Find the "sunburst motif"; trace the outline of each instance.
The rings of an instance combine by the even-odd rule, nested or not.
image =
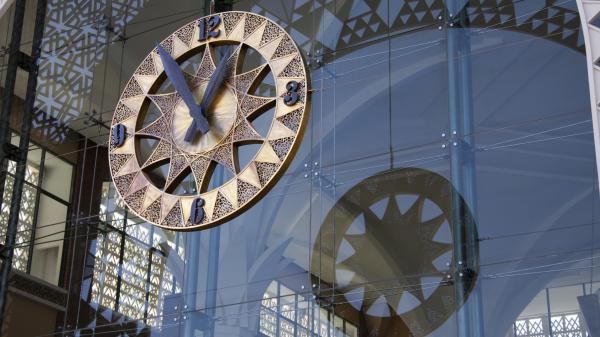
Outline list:
[[[365,209],[360,220],[365,232],[357,234],[346,233],[344,237],[356,253],[339,263],[337,267],[338,272],[346,270],[354,274],[348,285],[340,288],[341,292],[353,292],[362,287],[368,298],[363,304],[372,315],[389,315],[391,310],[401,314],[426,301],[427,297],[438,287],[445,274],[434,265],[433,261],[452,250],[452,244],[434,241],[434,237],[443,225],[448,226],[447,216],[438,209],[433,211],[437,214],[430,218],[431,214],[424,215],[424,207],[426,199],[422,196],[398,195],[390,194],[376,204],[386,205],[382,214],[377,214],[370,208]],[[378,299],[376,294],[381,292],[390,308],[372,307]],[[402,213],[398,204],[401,198],[415,202]],[[403,303],[400,302],[405,293],[409,293]],[[379,261],[379,263],[368,263],[368,261]],[[380,291],[380,289],[390,289],[390,291]],[[422,282],[423,278],[429,282]]]
[[[234,150],[237,144],[249,141],[262,143],[266,140],[253,127],[248,118],[265,109],[265,105],[275,102],[276,97],[259,97],[265,104],[258,105],[246,99],[250,94],[250,90],[260,83],[265,72],[269,70],[268,62],[239,75],[240,51],[244,44],[238,44],[228,59],[220,62],[227,62],[226,76],[223,84],[235,94],[237,108],[232,116],[217,107],[207,112],[207,117],[216,129],[205,136],[212,139],[215,144],[210,150],[202,151],[190,151],[185,148],[179,148],[176,140],[173,135],[184,131],[188,128],[188,123],[182,123],[183,130],[171,130],[172,120],[176,114],[176,109],[184,109],[181,96],[177,92],[173,92],[165,94],[147,95],[160,111],[161,115],[152,123],[136,132],[135,135],[159,139],[159,144],[143,167],[159,164],[169,160],[170,166],[165,189],[169,189],[171,183],[180,179],[180,175],[192,169],[190,162],[183,159],[198,155],[224,166],[234,174],[240,173],[235,162]],[[184,73],[192,92],[199,92],[198,101],[202,98],[202,87],[208,83],[215,70],[214,50],[211,44],[207,44],[195,74]],[[206,177],[194,175],[196,185],[200,186]],[[228,130],[218,129],[221,125],[229,126]]]
[[[442,324],[462,305],[463,301],[456,301],[456,288],[452,285],[455,275],[454,250],[455,210],[452,199],[458,203],[464,228],[460,235],[477,237],[477,230],[468,207],[449,181],[439,175],[429,171],[413,168],[386,170],[365,179],[344,193],[325,218],[317,236],[312,257],[311,270],[323,283],[332,285],[332,289],[318,291],[318,297],[331,299],[335,303],[347,303],[365,316],[365,323],[373,329],[385,327],[387,331],[408,329],[413,337],[427,336]],[[465,293],[460,298],[467,298],[475,283],[477,271],[477,252],[469,262],[472,277],[463,280]],[[479,247],[467,247],[476,252]]]
[[[307,90],[306,73],[300,51],[285,31],[268,19],[258,15],[242,12],[226,12],[221,14],[220,36],[198,42],[198,21],[194,21],[182,27],[159,44],[178,62],[195,54],[199,60],[194,72],[184,72],[184,77],[196,101],[200,102],[218,63],[216,57],[219,48],[226,46],[232,50],[228,58],[220,61],[226,63],[225,78],[214,101],[205,112],[211,130],[190,142],[185,141],[184,136],[193,119],[181,96],[176,92],[158,93],[156,89],[165,77],[161,57],[155,49],[145,58],[126,86],[116,109],[112,125],[123,124],[127,137],[121,146],[109,146],[111,171],[119,193],[138,215],[157,225],[174,229],[214,225],[236,214],[259,197],[261,191],[271,186],[279,172],[289,164],[292,152],[298,143],[307,114],[306,97]],[[257,143],[258,149],[253,158],[243,167],[238,167],[237,146]],[[265,111],[274,108],[273,120],[266,134],[259,133],[253,126],[252,121]],[[188,221],[193,200],[199,197],[204,200],[205,215],[201,224],[192,224]],[[300,83],[298,90],[301,99],[292,107],[282,104],[288,81]],[[216,187],[209,183],[213,169],[218,164],[224,166],[233,177]],[[274,92],[270,97],[256,96],[254,92],[267,75],[273,76]],[[253,49],[264,61],[252,69],[241,71],[247,49]],[[145,160],[138,157],[144,152],[138,148],[141,139],[155,139],[155,145]],[[141,123],[150,106],[159,115],[148,123]],[[163,178],[151,181],[147,176],[162,171]]]

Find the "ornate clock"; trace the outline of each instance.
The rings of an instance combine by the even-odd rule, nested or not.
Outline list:
[[[239,214],[271,187],[290,162],[302,135],[308,112],[307,75],[301,53],[292,39],[280,26],[262,16],[244,12],[224,12],[195,20],[184,26],[160,43],[142,62],[125,87],[115,110],[109,140],[109,159],[111,174],[117,190],[129,208],[146,221],[168,229],[185,230],[214,226]],[[255,144],[255,150],[248,161],[242,164],[237,149],[245,144]],[[248,53],[259,55],[262,61],[249,69],[243,69],[243,60]],[[271,77],[270,94],[257,93],[257,87],[267,76]],[[266,132],[258,132],[253,123],[258,118],[267,119]],[[182,69],[181,64],[194,58],[198,61],[195,69]],[[220,174],[228,177],[217,182],[212,177],[217,166],[226,172]],[[158,166],[162,169],[163,179],[152,179]],[[142,144],[153,143],[150,150],[144,150]],[[179,186],[184,182],[188,185],[182,192]],[[150,118],[154,110],[156,118]]]

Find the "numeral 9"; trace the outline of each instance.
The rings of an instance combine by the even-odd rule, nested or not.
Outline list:
[[[126,134],[126,129],[124,125],[122,124],[117,124],[112,127],[112,142],[113,146],[118,147],[122,146],[125,140]]]
[[[208,18],[208,19],[202,17],[199,21],[199,36],[198,41],[204,41],[211,37],[218,37],[220,33],[220,30],[216,30],[221,21],[220,17],[217,14]]]
[[[298,82],[294,81],[289,81],[286,85],[287,92],[286,93],[283,98],[284,100],[285,105],[290,106],[296,104],[299,99],[299,95],[298,92],[299,86]]]

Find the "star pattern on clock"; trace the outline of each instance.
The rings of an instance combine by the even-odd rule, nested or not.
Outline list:
[[[222,165],[235,174],[239,172],[236,162],[234,153],[236,144],[250,142],[261,143],[266,140],[254,128],[249,119],[275,102],[276,97],[264,97],[251,95],[250,90],[260,83],[264,74],[269,70],[268,64],[263,64],[249,71],[238,74],[241,43],[235,49],[228,59],[221,62],[227,62],[226,77],[223,85],[230,87],[236,94],[238,105],[235,122],[231,129],[212,150],[202,153],[188,153],[177,148],[170,129],[174,111],[182,101],[181,96],[176,92],[164,94],[148,94],[147,96],[162,114],[158,118],[147,126],[137,131],[136,135],[159,139],[159,142],[148,159],[141,167],[145,168],[154,166],[170,161],[170,166],[164,190],[169,190],[172,183],[176,182],[180,175],[190,169],[194,177],[197,186],[201,186],[206,178],[207,170],[201,171],[192,169],[192,164],[199,155],[206,159]],[[195,74],[183,72],[192,91],[209,81],[216,68],[214,58],[215,51],[211,45],[207,44]],[[260,104],[256,104],[255,100],[260,100]]]
[[[451,243],[435,242],[434,237],[442,225],[448,221],[446,214],[441,213],[429,219],[425,219],[423,209],[426,199],[423,195],[418,196],[412,205],[403,213],[399,208],[396,194],[389,194],[380,202],[387,205],[383,214],[379,215],[369,208],[363,209],[364,225],[365,232],[361,234],[345,234],[344,237],[356,253],[338,265],[339,270],[346,270],[354,272],[354,276],[346,286],[339,289],[343,292],[351,292],[360,287],[364,287],[364,293],[370,294],[363,304],[368,308],[379,298],[372,295],[380,292],[380,289],[393,289],[393,291],[382,291],[383,295],[392,310],[396,310],[404,293],[408,292],[415,302],[424,303],[432,286],[421,282],[422,278],[443,279],[445,274],[437,269],[432,261],[446,253],[451,252],[453,247]],[[380,263],[366,263],[366,261],[380,261]],[[365,283],[364,277],[374,281]]]

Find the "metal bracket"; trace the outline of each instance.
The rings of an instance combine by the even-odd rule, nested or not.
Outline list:
[[[463,264],[460,264],[457,269],[457,275],[458,277],[463,279],[464,280],[472,280],[476,278],[477,272],[471,268]]]
[[[320,49],[315,52],[316,53],[307,52],[306,57],[307,55],[307,65],[310,69],[314,70],[320,68],[322,65],[323,59],[322,50]]]
[[[447,21],[447,26],[451,28],[461,28],[459,19],[451,14],[449,14],[449,17]]]
[[[93,125],[97,126],[110,130],[110,127],[105,124],[102,120],[95,117],[97,115],[97,111],[93,110],[92,109],[92,113],[86,112],[84,113],[87,118],[87,119],[83,121],[83,124],[88,125],[95,126]]]
[[[317,303],[322,307],[327,309],[335,307],[332,299],[331,298],[318,295],[314,295],[314,299],[316,303]]]
[[[448,14],[447,25],[448,27],[453,28],[469,28],[470,24],[469,16],[466,11],[466,7],[465,7],[455,15],[451,13]]]

